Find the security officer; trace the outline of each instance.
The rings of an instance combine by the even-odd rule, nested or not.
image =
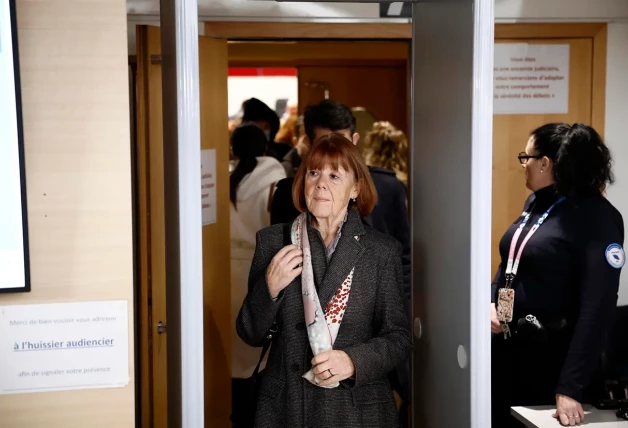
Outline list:
[[[511,406],[556,405],[554,416],[564,426],[574,426],[584,421],[582,403],[595,371],[616,308],[621,268],[625,263],[623,219],[621,215],[603,195],[607,185],[613,182],[610,153],[595,130],[585,125],[547,124],[532,132],[525,150],[517,156],[525,171],[526,185],[533,193],[525,203],[523,213],[506,232],[500,241],[501,264],[492,283],[492,305],[491,330],[495,335],[492,342],[492,426],[498,428],[523,427],[509,415]]]

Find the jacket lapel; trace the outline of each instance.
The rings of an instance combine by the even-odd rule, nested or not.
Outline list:
[[[360,243],[359,239],[365,232],[360,216],[357,212],[351,211],[346,222],[341,231],[341,236],[318,290],[319,300],[324,311],[334,294],[350,273],[365,250],[364,246]]]

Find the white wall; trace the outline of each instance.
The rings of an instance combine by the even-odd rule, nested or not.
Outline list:
[[[608,25],[607,85],[606,92],[606,114],[605,139],[613,154],[615,163],[616,184],[610,187],[608,193],[609,199],[623,215],[625,227],[628,227],[628,141],[626,129],[626,122],[628,118],[628,23],[613,23]],[[628,266],[622,274],[619,301],[619,305],[628,305]]]
[[[296,102],[298,99],[298,78],[290,76],[230,76],[228,79],[228,110],[230,117],[238,113],[243,102],[252,97],[258,98],[274,110],[277,99],[287,99]]]

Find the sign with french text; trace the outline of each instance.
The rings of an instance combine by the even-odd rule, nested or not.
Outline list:
[[[201,150],[201,190],[202,212],[202,225],[214,224],[217,221],[216,206],[216,149],[208,149],[206,150]]]
[[[0,394],[7,394],[124,387],[129,383],[128,312],[128,301],[101,301],[97,302],[86,302],[0,306]]]
[[[536,44],[514,43],[496,43],[494,57],[494,114],[567,114],[569,105],[569,80],[570,46],[566,44]]]

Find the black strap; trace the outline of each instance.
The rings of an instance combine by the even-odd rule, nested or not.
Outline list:
[[[265,356],[269,349],[272,342],[273,335],[278,331],[276,323],[273,323],[273,325],[269,331],[264,341],[261,354],[258,362],[251,377],[255,379],[258,375],[261,364]]]
[[[273,335],[277,333],[278,329],[277,323],[274,321],[267,335],[264,340],[259,360],[257,365],[253,372],[252,377],[256,378],[259,372],[260,367],[263,360],[265,356],[269,349],[272,342]],[[292,245],[291,236],[292,223],[285,223],[283,226],[283,236],[284,246]]]
[[[283,226],[283,242],[284,246],[287,246],[292,244],[291,233],[292,228],[292,224],[291,222],[289,223],[284,223]]]

